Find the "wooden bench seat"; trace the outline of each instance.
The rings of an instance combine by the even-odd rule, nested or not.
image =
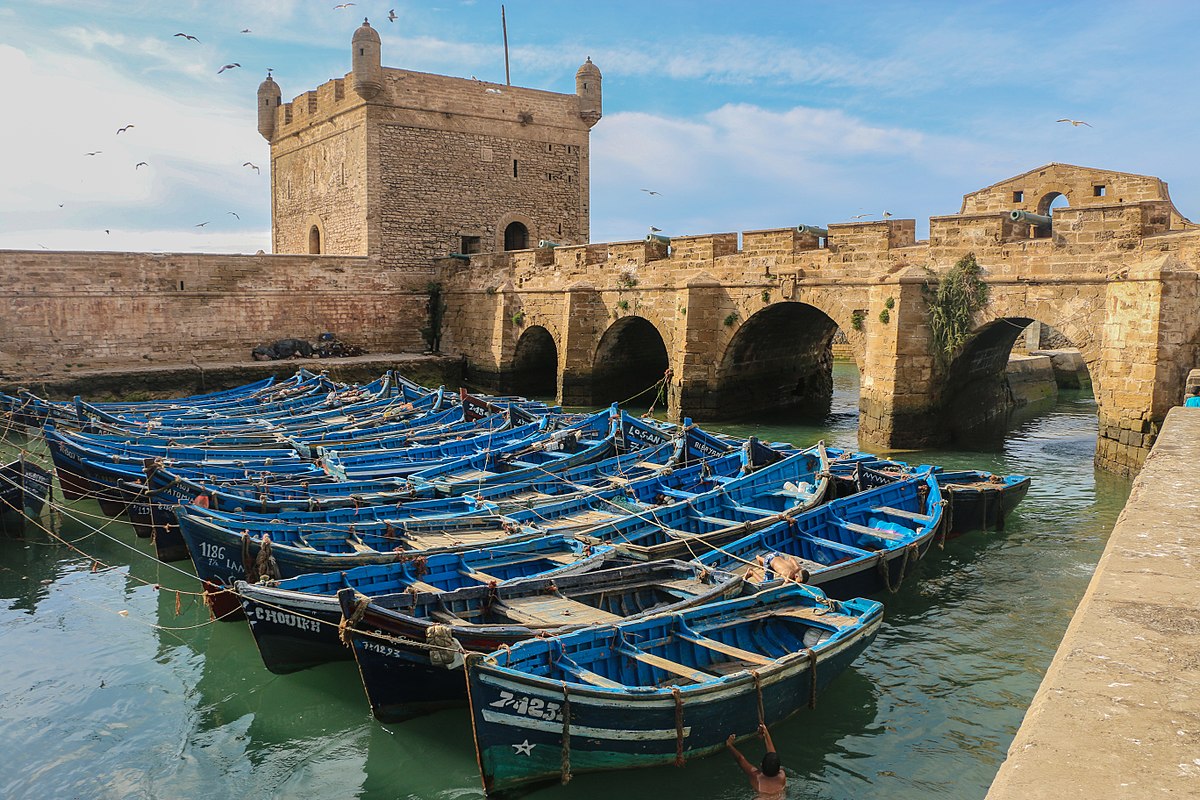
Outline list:
[[[701,636],[679,632],[675,634],[681,639],[729,657],[738,661],[759,665],[770,665],[774,659],[715,640]]]
[[[563,596],[551,594],[507,599],[493,604],[493,610],[500,613],[518,623],[535,627],[552,627],[565,625],[614,623],[620,620],[618,616]]]
[[[933,518],[932,516],[915,512],[884,506],[874,509],[879,513],[911,520],[922,523],[929,523]]]
[[[853,532],[866,535],[872,536],[890,541],[903,541],[906,537],[892,531],[875,528],[859,525],[855,523],[843,522],[844,527]]]
[[[582,682],[605,688],[622,689],[626,688],[624,684],[617,682],[586,669],[566,657],[559,659],[555,664],[565,671]]]
[[[619,652],[641,662],[677,676],[699,683],[714,680],[717,676],[707,672],[684,665],[656,655],[632,648],[620,648]]]

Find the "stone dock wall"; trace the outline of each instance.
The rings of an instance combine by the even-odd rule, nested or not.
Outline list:
[[[1200,510],[1200,409],[1172,408],[1114,529],[1094,575],[986,798],[1000,800],[1189,797],[1200,796],[1200,528],[1194,523]]]

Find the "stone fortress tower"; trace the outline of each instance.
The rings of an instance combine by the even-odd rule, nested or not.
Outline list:
[[[258,130],[271,145],[273,249],[276,254],[312,253],[369,256],[385,266],[414,272],[430,271],[433,259],[452,253],[475,253],[536,247],[541,239],[563,244],[583,244],[589,241],[589,132],[602,116],[601,73],[589,58],[576,73],[576,94],[565,94],[382,67],[379,34],[365,20],[352,37],[352,72],[282,104],[280,87],[269,74],[258,89]]]

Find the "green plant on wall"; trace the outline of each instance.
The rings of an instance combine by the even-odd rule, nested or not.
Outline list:
[[[639,282],[635,272],[631,269],[624,269],[618,274],[617,281],[618,286],[622,288],[632,288],[637,286]]]
[[[880,322],[887,325],[890,321],[890,314],[889,309],[885,308],[880,311],[879,318]]]
[[[627,311],[629,308],[629,302],[625,300],[621,300],[617,302],[617,307],[622,311]]]
[[[728,327],[732,327],[734,325],[738,318],[737,312],[730,312],[724,319],[724,325]]]
[[[967,341],[974,326],[974,315],[988,303],[989,288],[982,280],[981,269],[973,253],[969,253],[958,261],[949,271],[939,277],[929,270],[929,279],[923,288],[928,307],[928,320],[933,341],[935,354],[943,364],[947,364]]]
[[[851,315],[851,324],[853,329],[857,331],[862,331],[864,326],[865,314],[862,310],[854,310]]]
[[[427,317],[427,325],[420,329],[420,333],[430,351],[439,352],[444,317],[447,307],[443,298],[442,284],[436,282],[429,282],[426,287],[427,297],[426,305]]]
[[[885,301],[884,305],[887,310],[893,309],[895,305],[895,301],[894,297],[889,297]]]
[[[525,316],[523,310],[518,310],[512,315],[511,320],[514,325],[519,326],[523,324]]]
[[[770,290],[763,290],[761,294],[761,299],[763,303],[770,303]]]

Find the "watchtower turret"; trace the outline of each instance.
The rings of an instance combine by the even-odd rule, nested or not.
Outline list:
[[[579,68],[576,74],[576,93],[579,98],[580,116],[590,128],[600,120],[602,114],[602,95],[601,90],[602,76],[600,71],[591,61],[589,56],[584,64]]]
[[[273,79],[268,69],[268,74],[264,81],[259,85],[257,93],[258,117],[258,131],[269,142],[274,138],[277,110],[281,103],[281,90],[279,86]]]
[[[363,23],[355,32],[352,38],[352,67],[354,91],[365,100],[369,100],[376,96],[384,87],[383,71],[381,63],[381,42],[378,32],[370,26],[369,21],[365,18]]]

